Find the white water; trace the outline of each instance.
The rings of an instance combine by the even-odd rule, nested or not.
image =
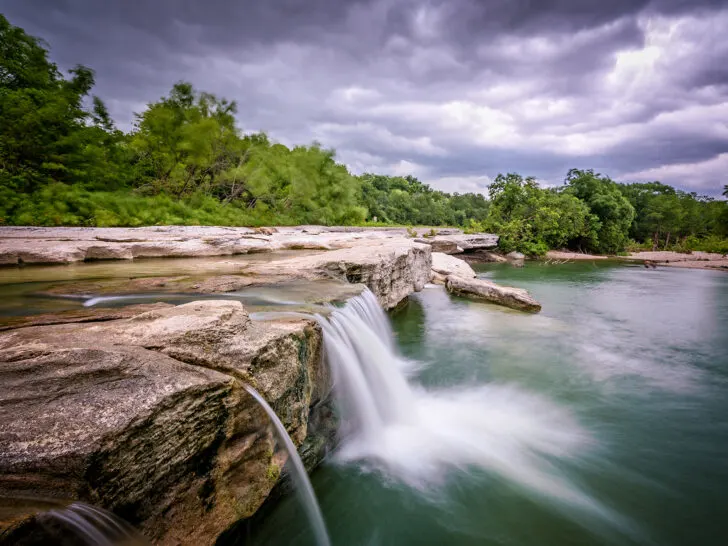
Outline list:
[[[340,461],[353,461],[417,488],[424,489],[442,482],[451,471],[479,469],[501,477],[540,496],[613,520],[614,516],[569,481],[560,469],[561,463],[579,461],[594,445],[593,439],[569,412],[549,400],[508,385],[493,384],[461,389],[429,390],[408,382],[403,361],[395,352],[392,330],[387,317],[371,292],[351,300],[344,308],[334,310],[328,318],[317,317],[323,329],[326,355],[334,377],[337,399],[342,412],[342,444],[337,454]]]
[[[54,509],[39,515],[39,521],[50,520],[54,519],[60,522],[74,534],[75,538],[90,546],[110,546],[120,544],[131,546],[136,545],[141,546],[149,544],[146,540],[129,525],[110,512],[79,502],[75,502],[62,509]]]
[[[246,385],[246,389],[267,413],[288,453],[291,464],[289,468],[296,488],[313,529],[318,546],[329,546],[330,542],[323,518],[312,486],[303,463],[292,440],[275,412],[261,395],[253,387]]]

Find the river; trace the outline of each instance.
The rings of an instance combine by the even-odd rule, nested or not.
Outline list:
[[[663,546],[725,545],[728,532],[728,275],[718,272],[587,263],[558,265],[531,263],[520,269],[505,265],[479,265],[478,276],[528,289],[544,306],[541,314],[531,315],[451,297],[440,287],[427,287],[391,318],[397,346],[417,406],[415,422],[382,432],[386,437],[364,446],[345,440],[339,452],[311,476],[334,545],[594,545],[651,544]],[[295,496],[278,504],[250,534],[246,543],[279,545],[312,544],[304,514]]]

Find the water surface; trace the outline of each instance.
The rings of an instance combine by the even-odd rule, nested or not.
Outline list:
[[[542,314],[531,315],[451,297],[438,287],[427,288],[392,318],[398,352],[412,364],[408,381],[415,398],[418,424],[393,439],[383,451],[360,449],[359,456],[336,456],[313,474],[313,481],[334,545],[442,545],[569,545],[586,544],[723,545],[728,531],[728,274],[710,271],[644,268],[603,263],[552,265],[529,263],[523,270],[501,265],[479,266],[480,276],[527,289],[543,304]],[[312,544],[308,526],[294,496],[279,504],[249,539],[254,544]]]

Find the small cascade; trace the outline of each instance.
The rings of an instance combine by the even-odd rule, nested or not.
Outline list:
[[[372,292],[367,289],[363,294],[350,300],[344,308],[335,310],[327,319],[321,316],[317,318],[323,330],[325,351],[334,377],[338,400],[351,432],[359,433],[366,439],[375,439],[385,425],[396,422],[406,422],[410,420],[414,405],[412,392],[400,370],[401,366],[394,351],[394,338],[388,319]]]
[[[317,317],[324,333],[325,353],[334,378],[334,388],[342,418],[342,441],[336,456],[341,461],[355,461],[365,468],[373,468],[414,487],[423,488],[443,481],[450,471],[477,468],[498,475],[538,495],[605,516],[604,510],[566,478],[553,462],[578,463],[591,446],[592,439],[566,410],[539,396],[508,385],[492,384],[433,390],[409,382],[405,373],[406,364],[394,349],[393,332],[387,316],[380,307],[375,296],[369,290],[351,300],[342,308],[334,309],[328,317]]]
[[[276,413],[257,390],[248,385],[244,385],[246,390],[259,404],[264,410],[273,424],[288,453],[291,464],[290,469],[292,478],[310,521],[318,546],[330,546],[330,542],[323,517],[312,486],[303,463],[294,444]]]
[[[22,525],[7,537],[7,544],[17,543],[24,544],[70,544],[88,546],[150,546],[150,542],[147,540],[130,525],[110,512],[81,502],[75,502],[65,507],[53,509],[37,514],[29,524]],[[0,544],[4,544],[5,535],[0,540]]]

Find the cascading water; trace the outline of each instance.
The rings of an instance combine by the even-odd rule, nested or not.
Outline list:
[[[69,544],[89,546],[150,546],[149,542],[130,525],[110,512],[81,502],[75,502],[67,506],[56,508],[37,514],[32,523],[12,531],[10,535],[0,535],[0,544]]]
[[[323,518],[312,486],[303,463],[292,440],[275,412],[261,395],[252,387],[246,384],[245,388],[264,410],[273,424],[288,453],[292,478],[305,509],[311,523],[318,546],[329,546],[330,542]]]
[[[334,377],[335,391],[342,416],[342,444],[336,455],[340,461],[353,461],[419,488],[443,481],[447,473],[455,469],[479,468],[502,477],[537,494],[609,519],[614,516],[560,474],[558,463],[578,460],[594,441],[568,412],[545,399],[510,386],[494,384],[460,389],[429,391],[418,385],[409,383],[405,374],[406,363],[394,350],[393,334],[388,318],[372,293],[367,290],[327,317],[317,317],[324,333],[325,352]]]

